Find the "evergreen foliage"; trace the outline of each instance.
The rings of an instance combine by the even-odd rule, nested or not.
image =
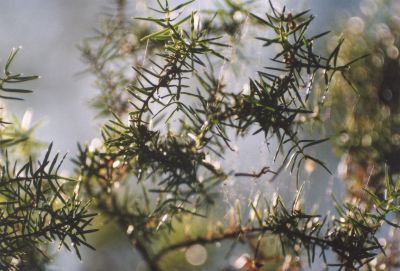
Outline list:
[[[251,12],[253,2],[223,0],[224,5],[216,10],[190,11],[193,0],[171,6],[168,1],[157,0],[158,6],[152,10],[158,16],[128,18],[125,0],[118,0],[117,14],[107,18],[94,37],[86,39],[79,48],[90,72],[96,76],[99,93],[92,103],[100,115],[111,119],[101,129],[101,139],[94,140],[90,145],[78,144],[78,154],[73,158],[77,175],[72,178],[59,176],[59,170],[64,159],[51,155],[52,144],[36,165],[31,158],[21,166],[7,150],[30,140],[30,132],[11,134],[7,127],[18,124],[1,121],[0,240],[0,267],[6,270],[36,270],[45,267],[47,244],[55,240],[81,257],[79,246],[93,247],[86,240],[87,235],[95,231],[92,224],[96,211],[116,222],[151,271],[168,270],[168,258],[174,257],[180,249],[188,250],[196,245],[205,246],[232,239],[232,247],[238,242],[247,243],[253,253],[245,258],[241,270],[272,270],[276,265],[271,266],[265,252],[272,237],[279,241],[282,269],[303,268],[304,259],[310,267],[319,259],[337,270],[370,269],[372,260],[385,253],[385,246],[377,239],[385,227],[399,228],[396,216],[399,210],[400,184],[388,165],[381,176],[382,190],[363,188],[370,205],[360,205],[358,201],[342,203],[333,198],[337,218],[305,210],[302,200],[301,170],[304,164],[311,161],[330,173],[323,160],[308,151],[314,146],[326,142],[328,138],[309,138],[304,131],[308,124],[321,122],[332,85],[339,80],[357,93],[361,92],[351,80],[351,67],[367,56],[353,55],[344,63],[340,57],[344,42],[341,38],[328,54],[318,53],[316,44],[330,32],[310,36],[309,28],[315,18],[308,11],[293,13],[277,8],[269,1],[269,12],[263,15]],[[297,175],[297,193],[289,205],[278,195],[250,200],[248,218],[239,205],[228,212],[228,219],[223,224],[213,212],[220,203],[222,186],[230,178],[240,178],[257,179],[267,175],[273,179],[285,169]],[[261,133],[266,142],[277,142],[277,149],[272,151],[275,161],[282,161],[275,170],[266,165],[257,172],[240,172],[226,166],[224,160],[235,152],[234,142],[239,138],[251,138]],[[241,77],[249,78],[245,87],[226,82],[220,72],[226,65],[235,70],[234,57],[243,67],[247,64],[240,54],[241,46],[258,41],[260,50],[273,47],[278,51],[260,67],[253,65]],[[34,80],[35,76],[14,75],[8,70],[18,50],[13,50],[5,66],[5,72],[0,85],[1,99],[18,99],[30,90],[8,88],[6,84]],[[198,220],[209,225],[207,231],[191,232],[175,237],[183,227],[194,225]],[[252,27],[256,36],[243,38],[244,27]]]
[[[1,119],[0,140],[1,144],[0,157],[0,264],[1,270],[41,270],[43,266],[49,259],[46,252],[48,243],[56,241],[68,249],[73,248],[80,258],[79,246],[83,245],[91,247],[86,241],[86,234],[93,232],[90,226],[95,214],[88,210],[88,204],[81,201],[70,189],[76,184],[76,180],[60,176],[59,170],[65,157],[60,159],[58,154],[51,158],[52,143],[42,159],[36,163],[31,157],[26,163],[22,164],[15,160],[12,147],[23,144],[30,140],[29,132],[25,134],[9,132],[19,130],[10,128],[14,124]],[[19,49],[13,49],[4,67],[4,75],[0,82],[1,90],[8,95],[0,95],[2,99],[23,100],[18,96],[32,91],[28,90],[8,87],[8,84],[19,83],[31,80],[37,79],[37,76],[24,76],[20,74],[15,74],[10,71],[11,65]]]

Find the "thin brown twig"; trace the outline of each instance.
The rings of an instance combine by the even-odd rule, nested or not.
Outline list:
[[[271,173],[275,175],[278,173],[271,170],[270,171],[270,167],[266,167],[268,166],[264,167],[257,173],[253,172],[254,173],[235,173],[235,176],[238,177],[250,177],[259,178],[264,175],[268,173]]]

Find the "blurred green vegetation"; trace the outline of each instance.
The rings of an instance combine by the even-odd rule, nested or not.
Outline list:
[[[342,16],[338,18],[337,34],[331,37],[328,46],[328,50],[334,48],[340,39],[344,39],[339,60],[344,63],[358,55],[368,54],[368,56],[354,64],[349,73],[349,79],[354,86],[354,90],[341,78],[337,77],[328,96],[328,106],[323,115],[323,120],[336,136],[333,141],[334,147],[338,154],[342,156],[342,161],[339,167],[339,172],[345,180],[349,191],[349,196],[364,197],[363,188],[368,187],[372,189],[383,196],[384,192],[383,178],[385,165],[389,166],[389,173],[396,176],[400,171],[400,66],[399,57],[400,35],[400,3],[396,1],[374,1],[362,0],[360,4],[360,13]]]

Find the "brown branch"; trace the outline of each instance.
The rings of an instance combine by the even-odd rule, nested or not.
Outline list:
[[[179,249],[189,247],[196,244],[201,244],[203,245],[210,244],[229,239],[233,239],[238,238],[241,236],[269,230],[266,226],[262,228],[238,229],[234,231],[228,231],[218,236],[209,237],[205,237],[201,236],[194,239],[185,240],[171,245],[160,250],[153,258],[153,262],[159,262],[159,260],[171,252]]]
[[[259,178],[264,175],[268,173],[272,173],[272,174],[276,175],[277,173],[271,170],[270,171],[270,167],[263,167],[259,173],[252,172],[254,173],[235,173],[235,176],[238,177],[248,177]]]
[[[125,20],[125,14],[126,4],[126,0],[117,0],[117,14],[118,22],[120,25],[122,27]]]
[[[141,255],[150,269],[150,270],[155,271],[160,271],[163,270],[159,267],[158,262],[159,261],[155,261],[154,258],[151,257],[147,249],[141,241],[137,240],[135,242],[134,240],[134,245],[137,250]]]

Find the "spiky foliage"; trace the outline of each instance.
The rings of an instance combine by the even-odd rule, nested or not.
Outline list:
[[[249,13],[250,4],[225,0],[223,8],[204,12],[204,24],[199,23],[199,11],[185,12],[193,0],[174,7],[160,1],[156,12],[163,17],[140,17],[135,21],[127,21],[124,13],[125,1],[119,0],[118,15],[107,21],[96,37],[87,40],[81,48],[83,56],[98,79],[100,94],[93,103],[104,114],[112,114],[113,118],[102,130],[103,143],[79,148],[79,154],[75,160],[82,183],[58,175],[61,162],[57,155],[51,158],[51,145],[37,165],[31,158],[26,164],[13,163],[8,150],[30,139],[32,130],[6,129],[12,125],[1,119],[0,206],[0,268],[11,270],[34,270],[42,268],[46,260],[46,243],[56,241],[70,250],[69,242],[80,258],[79,245],[89,246],[84,237],[95,230],[89,228],[94,216],[77,197],[79,191],[94,199],[96,208],[118,222],[151,270],[167,270],[166,259],[168,254],[200,244],[207,245],[230,239],[247,243],[253,254],[245,259],[243,270],[258,270],[267,264],[268,237],[277,236],[284,258],[281,269],[301,266],[306,254],[310,266],[318,254],[329,265],[351,270],[374,266],[370,263],[386,248],[376,237],[384,224],[397,228],[397,220],[393,218],[398,212],[399,182],[393,179],[393,164],[389,163],[391,170],[386,169],[382,184],[384,193],[378,195],[367,189],[363,190],[372,204],[366,208],[355,203],[336,204],[338,219],[306,212],[301,205],[301,188],[289,209],[279,196],[261,205],[259,199],[251,201],[249,219],[245,219],[238,205],[236,212],[230,209],[228,225],[223,226],[209,212],[220,200],[219,190],[227,178],[244,177],[258,178],[266,174],[276,174],[285,166],[298,172],[304,160],[314,161],[329,171],[320,159],[309,154],[308,148],[327,140],[303,138],[302,126],[310,120],[319,120],[331,84],[337,73],[348,84],[349,66],[359,58],[343,63],[339,57],[342,39],[327,57],[316,53],[314,42],[328,33],[308,37],[307,30],[313,19],[307,12],[294,14],[271,7],[271,12],[263,16]],[[249,77],[246,89],[227,82],[213,68],[229,65],[229,52],[236,43],[244,44],[250,40],[241,40],[243,24],[271,30],[275,36],[257,37],[265,46],[276,45],[280,50],[254,75],[250,72],[244,76]],[[221,163],[234,149],[232,142],[238,137],[250,137],[262,133],[266,141],[276,140],[279,144],[276,153],[282,152],[282,164],[276,172],[265,166],[257,173],[235,172],[234,168],[220,168]],[[9,88],[8,84],[29,81],[37,77],[10,73],[10,66],[18,50],[13,50],[5,65],[5,72],[0,81],[1,99],[21,99],[13,94],[31,92],[25,89]],[[186,223],[190,226],[196,220],[209,223],[209,229],[196,236],[188,233],[182,241],[172,240],[171,235]],[[323,82],[322,92],[315,92],[314,82]],[[328,250],[338,256],[335,263],[327,256]],[[384,88],[383,99],[389,93]]]
[[[80,153],[75,160],[83,181],[83,192],[94,198],[96,207],[103,213],[115,220],[152,270],[165,270],[167,255],[183,248],[187,249],[196,244],[206,245],[230,239],[252,243],[256,239],[254,253],[244,266],[245,270],[258,270],[267,260],[261,256],[266,236],[278,236],[284,256],[292,254],[302,257],[307,253],[310,266],[315,260],[315,255],[320,255],[324,261],[329,261],[326,252],[331,251],[338,256],[336,262],[326,262],[341,269],[354,269],[366,266],[384,249],[376,236],[383,224],[397,227],[397,222],[390,217],[397,212],[398,182],[387,180],[386,185],[387,197],[382,199],[369,190],[365,192],[375,204],[372,211],[352,203],[336,204],[339,219],[308,213],[300,207],[300,191],[291,208],[287,208],[279,197],[265,205],[252,202],[249,221],[244,220],[238,207],[237,215],[231,214],[227,226],[219,225],[209,211],[220,201],[219,190],[227,178],[244,177],[258,177],[268,174],[277,174],[285,166],[298,171],[306,160],[315,162],[329,171],[323,161],[307,152],[312,146],[325,142],[325,138],[303,138],[302,127],[311,120],[320,120],[331,83],[339,76],[351,86],[348,80],[350,65],[364,56],[356,57],[343,64],[339,57],[342,41],[335,45],[327,56],[317,54],[314,44],[328,32],[310,36],[307,30],[314,18],[307,11],[296,14],[277,9],[270,3],[271,11],[264,16],[251,13],[248,9],[252,5],[226,0],[226,7],[214,10],[188,12],[186,8],[194,1],[189,1],[172,8],[167,1],[158,1],[158,8],[154,11],[162,17],[140,17],[128,22],[123,14],[124,1],[119,1],[118,15],[106,20],[105,27],[94,40],[86,40],[81,53],[101,83],[101,93],[95,103],[100,111],[113,113],[113,120],[104,125],[102,132],[102,142],[79,148]],[[274,45],[279,51],[255,73],[241,75],[248,78],[247,88],[228,83],[215,71],[230,65],[230,53],[235,45],[252,42],[256,39],[240,39],[244,25],[263,31],[270,30],[274,36],[254,37],[267,46]],[[257,173],[235,172],[235,168],[220,168],[223,161],[234,149],[234,137],[250,137],[262,132],[266,141],[277,140],[276,158],[282,152],[282,165],[275,171],[266,166]],[[188,236],[181,242],[169,238],[173,232],[194,219],[206,220],[212,229],[202,235]],[[106,72],[108,67],[122,67],[118,73]],[[316,82],[323,82],[322,91],[315,91]],[[301,265],[301,260],[296,260],[282,265]],[[121,54],[133,41],[134,45],[126,55]],[[122,62],[135,64],[131,69],[125,65],[114,65]],[[123,103],[116,101],[122,97]]]
[[[21,128],[16,119],[12,122],[1,120],[0,135],[0,259],[0,270],[44,270],[44,264],[50,260],[47,254],[48,243],[60,242],[60,246],[64,246],[68,249],[73,248],[80,258],[79,247],[82,245],[91,247],[86,241],[86,234],[93,232],[93,229],[89,229],[95,214],[88,211],[87,203],[82,202],[72,190],[77,183],[76,181],[59,175],[59,170],[65,157],[60,159],[57,153],[52,159],[51,154],[52,143],[43,158],[36,163],[31,159],[22,165],[15,160],[17,156],[14,152],[23,144],[29,150],[36,143],[32,138],[32,130]],[[8,95],[0,95],[1,99],[22,100],[18,95],[32,91],[24,89],[11,88],[7,85],[33,80],[38,76],[24,76],[20,74],[15,74],[10,71],[11,65],[19,49],[13,49],[4,67],[4,75],[0,80],[0,90]]]

